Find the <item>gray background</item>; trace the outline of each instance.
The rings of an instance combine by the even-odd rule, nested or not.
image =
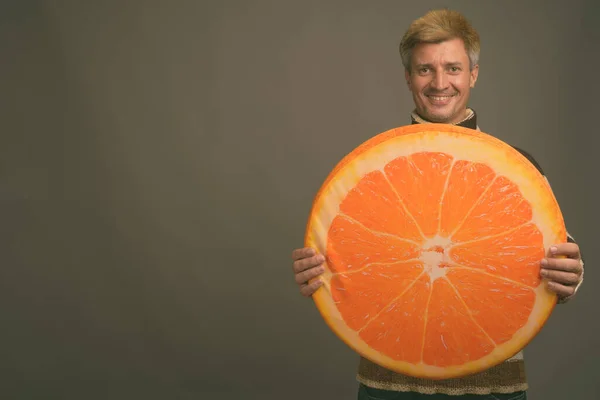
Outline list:
[[[600,394],[597,275],[597,169],[599,85],[597,77],[600,15],[597,2],[589,1],[304,1],[74,1],[3,1],[0,11],[1,86],[0,129],[0,316],[0,398],[11,399],[355,399],[357,357],[328,330],[310,300],[301,297],[292,278],[290,252],[302,244],[304,225],[313,195],[336,162],[359,143],[384,130],[408,123],[412,102],[405,85],[397,45],[409,23],[432,7],[449,5],[465,13],[480,31],[483,46],[480,75],[471,105],[478,111],[482,130],[532,152],[547,172],[572,232],[587,256],[586,282],[575,301],[559,307],[543,331],[526,350],[531,399],[598,399]]]

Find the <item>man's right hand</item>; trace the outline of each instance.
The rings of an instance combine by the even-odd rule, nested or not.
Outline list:
[[[300,288],[300,293],[304,296],[309,297],[313,295],[319,287],[323,284],[321,280],[316,280],[309,284],[308,281],[321,275],[325,270],[322,265],[325,260],[324,255],[317,254],[315,250],[311,248],[306,247],[304,248],[296,249],[292,251],[293,269],[295,276],[295,280]]]

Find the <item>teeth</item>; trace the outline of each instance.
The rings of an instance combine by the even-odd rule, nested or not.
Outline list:
[[[445,100],[450,98],[453,96],[429,96],[430,98],[434,100],[439,101]]]

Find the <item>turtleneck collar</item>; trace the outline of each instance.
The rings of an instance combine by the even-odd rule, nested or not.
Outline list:
[[[472,129],[479,130],[477,123],[477,117],[476,113],[473,109],[469,108],[467,110],[467,116],[461,121],[451,125],[455,125]],[[411,114],[411,124],[426,123],[430,123],[419,116],[415,110]]]

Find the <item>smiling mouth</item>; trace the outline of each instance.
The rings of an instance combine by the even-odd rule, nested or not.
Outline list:
[[[451,95],[425,95],[428,99],[429,104],[433,107],[445,107],[450,105],[452,101],[452,99],[457,95],[455,94]]]
[[[428,98],[435,101],[444,101],[456,96],[457,95],[427,95]]]

